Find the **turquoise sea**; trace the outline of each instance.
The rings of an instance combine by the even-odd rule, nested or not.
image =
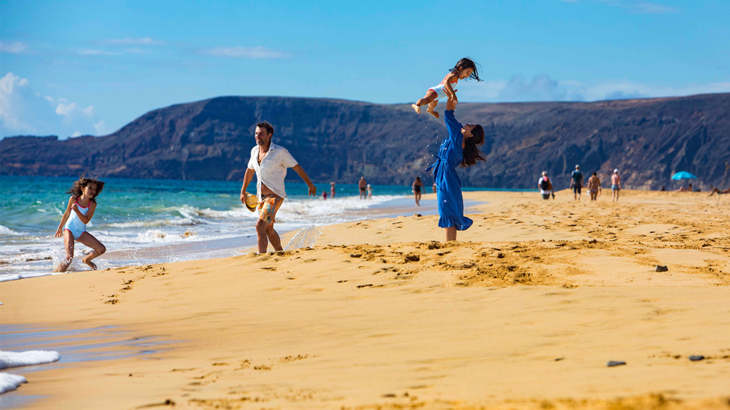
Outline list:
[[[86,229],[108,247],[107,253],[95,261],[100,269],[123,266],[235,255],[242,249],[253,245],[255,237],[254,223],[257,215],[247,210],[239,201],[241,182],[122,179],[108,178],[98,200],[97,211]],[[49,274],[63,255],[63,239],[54,237],[69,197],[66,193],[76,178],[64,177],[28,177],[0,176],[2,195],[0,202],[0,281]],[[435,213],[435,201],[423,201],[424,208],[414,207],[410,186],[392,186],[374,185],[372,200],[360,200],[356,184],[338,184],[336,197],[323,200],[321,194],[325,188],[329,195],[329,184],[317,184],[318,194],[316,198],[306,196],[306,184],[287,182],[287,199],[277,216],[277,231],[282,232],[303,228],[364,219],[386,208],[402,213]],[[71,271],[89,269],[77,261],[88,248],[78,243]],[[293,246],[306,246],[309,239],[300,237]],[[248,191],[256,190],[254,181]]]

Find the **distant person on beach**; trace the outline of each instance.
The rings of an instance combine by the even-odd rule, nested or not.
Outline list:
[[[327,200],[327,193],[325,190],[322,195],[324,200]]]
[[[439,99],[446,97],[453,99],[455,104],[459,102],[456,96],[456,90],[453,88],[459,80],[472,79],[481,81],[478,73],[476,64],[469,58],[462,58],[450,71],[450,73],[444,78],[440,84],[429,89],[424,97],[420,99],[414,104],[412,104],[412,108],[419,114],[421,113],[421,106],[428,105],[427,112],[439,119],[439,114],[434,111]]]
[[[412,185],[412,189],[413,193],[414,193],[416,206],[420,206],[420,200],[422,195],[422,191],[424,187],[420,177],[417,177]]]
[[[571,187],[574,193],[574,200],[580,200],[581,195],[581,191],[583,184],[583,175],[580,170],[580,166],[576,165],[574,170],[571,175]]]
[[[588,179],[587,185],[590,195],[590,201],[596,201],[599,194],[602,190],[601,183],[599,178],[596,172],[593,172],[592,176]]]
[[[246,196],[246,189],[256,174],[257,179],[257,193],[259,217],[255,225],[258,239],[258,253],[266,253],[269,241],[277,252],[283,250],[278,233],[274,229],[275,217],[286,196],[285,187],[285,178],[288,168],[292,168],[304,181],[308,186],[308,195],[315,196],[317,190],[304,170],[292,156],[287,149],[271,142],[274,132],[274,127],[267,122],[257,123],[255,130],[255,136],[256,144],[251,151],[251,157],[244,178],[240,196],[241,202],[245,204]]]
[[[614,170],[613,174],[611,178],[612,190],[612,202],[615,201],[617,202],[619,200],[619,196],[621,188],[621,178],[620,178],[618,169],[614,169]]]
[[[554,193],[553,186],[550,179],[549,179],[547,171],[543,171],[541,177],[538,181],[538,187],[542,196],[544,200],[548,200],[552,194],[553,200],[555,196]]]
[[[464,210],[460,179],[456,171],[456,166],[470,167],[485,159],[478,148],[484,143],[484,131],[482,126],[477,124],[460,124],[454,116],[454,110],[457,102],[452,95],[447,102],[445,113],[445,122],[448,132],[448,137],[444,139],[440,147],[434,164],[430,166],[427,170],[433,169],[433,177],[437,187],[437,201],[440,218],[437,226],[445,229],[445,235],[446,241],[456,241],[457,231],[467,230],[473,223],[471,219],[464,216]]]
[[[331,185],[330,192],[330,196],[332,200],[335,196],[336,189],[335,188],[335,182],[331,182],[330,185]]]
[[[367,192],[367,199],[372,199],[373,189],[370,184],[367,184],[366,190]]]
[[[715,187],[714,186],[709,196],[711,196],[715,194],[721,195],[726,194],[730,194],[730,188],[728,188],[724,190],[720,190],[719,188]]]
[[[366,181],[362,175],[358,183],[360,195],[360,199],[366,199],[367,197],[367,189],[368,185]]]
[[[94,250],[82,259],[82,262],[89,266],[94,271],[97,267],[92,260],[105,253],[106,249],[103,244],[86,230],[86,226],[93,217],[97,206],[96,199],[103,189],[105,183],[94,179],[86,178],[82,175],[66,193],[71,195],[68,201],[67,208],[63,216],[54,237],[64,237],[66,257],[54,271],[59,272],[65,272],[72,262],[74,255],[74,243],[78,241]]]
[[[434,183],[432,187],[432,189],[433,193],[437,193],[437,186],[435,182]]]
[[[678,189],[676,190],[679,192],[693,192],[693,187],[691,183],[687,186],[689,187],[681,187]]]

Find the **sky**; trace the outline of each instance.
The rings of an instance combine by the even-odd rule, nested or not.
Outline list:
[[[460,58],[468,56],[479,64],[482,82],[459,82],[458,94],[460,102],[588,101],[730,92],[730,1],[631,0],[435,1],[231,1],[144,0],[108,1],[0,0],[0,137],[16,135],[57,135],[62,138],[84,135],[108,135],[152,109],[221,96],[286,96],[332,98],[388,104],[414,102],[430,87],[437,85]]]

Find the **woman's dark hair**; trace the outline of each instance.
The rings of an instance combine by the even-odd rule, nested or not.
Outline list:
[[[417,175],[416,180],[416,181],[421,182],[420,176],[419,178]]]
[[[269,123],[265,121],[264,122],[258,123],[257,122],[256,127],[263,128],[267,130],[267,134],[273,136],[274,132],[274,127]]]
[[[483,127],[477,123],[471,132],[473,137],[464,139],[465,145],[463,151],[463,159],[461,163],[461,167],[469,167],[474,165],[479,161],[485,161],[485,158],[478,147],[484,144],[485,140]]]
[[[92,183],[96,185],[96,191],[95,195],[91,199],[91,201],[96,202],[96,199],[102,191],[104,186],[104,182],[95,179],[89,178],[85,178],[83,173],[79,180],[75,181],[73,185],[65,194],[70,194],[77,198],[81,197],[83,194],[83,189],[88,185]]]
[[[477,66],[471,59],[467,58],[463,58],[458,61],[454,68],[450,70],[453,73],[457,73],[463,70],[471,68],[473,70],[471,74],[467,79],[473,79],[479,81],[483,81],[479,77]]]

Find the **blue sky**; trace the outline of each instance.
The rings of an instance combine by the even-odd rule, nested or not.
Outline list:
[[[730,91],[729,1],[615,0],[563,0],[452,2],[370,1],[366,2],[316,1],[106,1],[0,0],[0,137],[12,135],[108,135],[148,111],[170,105],[227,95],[324,97],[384,103],[413,102],[439,81],[460,57],[469,56],[481,65],[482,82],[459,83],[459,99],[464,102],[538,101],[591,101],[615,98],[654,97]]]

